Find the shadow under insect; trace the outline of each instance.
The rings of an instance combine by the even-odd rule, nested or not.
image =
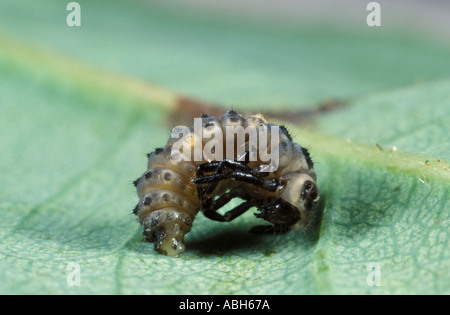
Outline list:
[[[319,200],[314,214],[307,228],[303,231],[289,231],[277,232],[272,230],[268,233],[251,233],[252,229],[256,226],[261,226],[262,221],[252,217],[256,209],[251,209],[241,218],[239,223],[232,224],[228,223],[216,223],[212,226],[205,218],[197,228],[203,228],[203,224],[211,226],[205,230],[203,229],[200,235],[194,232],[191,239],[186,239],[186,244],[192,251],[201,256],[221,256],[236,252],[244,253],[255,252],[261,252],[264,256],[269,257],[268,253],[277,252],[283,248],[287,242],[294,240],[304,247],[313,247],[319,239],[320,233],[321,222],[326,202],[326,194]]]
[[[209,255],[221,256],[230,253],[239,251],[240,252],[246,252],[256,250],[260,248],[265,248],[265,241],[263,236],[249,233],[247,229],[233,227],[229,227],[218,230],[209,235],[203,235],[203,237],[188,241],[187,240],[187,245],[193,252],[197,252],[200,256]]]

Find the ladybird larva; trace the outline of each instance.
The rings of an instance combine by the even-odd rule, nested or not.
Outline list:
[[[134,210],[143,229],[143,234],[148,242],[154,242],[156,250],[162,255],[177,256],[185,251],[184,236],[190,231],[196,215],[201,210],[206,217],[216,221],[229,222],[254,206],[259,210],[256,216],[270,222],[271,226],[256,226],[251,232],[285,232],[291,229],[302,229],[306,227],[315,208],[319,197],[313,163],[307,149],[294,142],[285,127],[268,123],[261,114],[253,115],[246,118],[232,110],[224,114],[220,121],[215,117],[206,115],[194,120],[194,128],[179,126],[174,128],[166,145],[148,154],[147,170],[134,183],[136,187],[139,201]],[[236,196],[244,200],[242,204],[222,215],[216,211]]]

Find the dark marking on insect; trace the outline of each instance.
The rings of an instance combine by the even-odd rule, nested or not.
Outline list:
[[[172,178],[172,176],[170,172],[165,172],[163,176],[164,180],[166,181],[170,181]]]
[[[144,205],[150,205],[152,201],[153,200],[149,197],[146,197],[143,202]]]
[[[177,256],[185,251],[184,237],[191,229],[196,215],[200,211],[209,219],[222,222],[232,221],[250,209],[257,208],[256,217],[268,221],[271,225],[261,225],[250,229],[251,233],[284,233],[291,230],[304,230],[313,216],[319,197],[319,190],[316,183],[316,175],[313,169],[314,165],[307,149],[294,142],[286,127],[279,126],[279,164],[276,170],[268,171],[267,162],[260,159],[250,159],[250,150],[246,148],[243,157],[234,152],[234,159],[190,161],[178,161],[171,154],[172,145],[178,140],[170,138],[166,146],[157,149],[148,155],[147,169],[140,178],[134,182],[140,200],[133,212],[143,227],[143,233],[147,241],[155,243],[155,249],[162,255]],[[202,128],[218,128],[223,132],[227,126],[271,126],[260,113],[246,118],[231,109],[220,119],[201,113],[203,121]],[[236,197],[244,200],[241,204],[222,214],[217,211]],[[193,148],[195,139],[190,144]]]

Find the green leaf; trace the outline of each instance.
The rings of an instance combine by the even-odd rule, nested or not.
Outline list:
[[[401,16],[385,14],[384,20],[389,26],[374,29],[365,25],[366,9],[361,5],[361,16],[356,19],[348,19],[348,25],[332,24],[328,21],[306,22],[300,17],[296,24],[270,19],[262,21],[247,19],[228,18],[217,12],[206,12],[141,1],[131,1],[125,6],[122,1],[79,1],[81,8],[81,27],[70,27],[66,26],[66,2],[51,0],[37,3],[31,0],[3,0],[0,6],[0,31],[17,39],[34,43],[48,50],[93,64],[98,67],[124,73],[183,93],[229,106],[237,106],[255,109],[305,107],[328,98],[350,99],[371,93],[424,81],[447,77],[450,72],[449,43],[436,40],[431,37],[415,36],[414,30],[421,25],[407,25],[409,33],[393,26]],[[406,8],[400,13],[407,14]]]
[[[450,185],[448,123],[450,94],[448,46],[387,29],[375,35],[362,32],[332,31],[325,27],[305,27],[267,24],[257,28],[253,23],[211,19],[199,14],[178,12],[139,2],[127,4],[95,1],[82,2],[82,28],[76,29],[65,26],[66,7],[55,0],[42,3],[3,1],[0,7],[0,125],[0,216],[0,293],[47,294],[291,294],[359,293],[376,294],[450,293],[450,254],[448,241]],[[141,228],[131,212],[138,198],[131,182],[145,170],[147,153],[164,144],[173,125],[172,114],[179,109],[180,93],[222,104],[239,104],[239,108],[268,109],[277,104],[277,110],[313,107],[316,101],[334,98],[349,99],[348,106],[316,117],[306,125],[289,124],[295,141],[309,148],[315,163],[321,194],[320,212],[308,231],[263,236],[247,234],[248,229],[261,222],[250,212],[228,224],[211,221],[199,215],[186,239],[187,250],[180,258],[158,256],[150,243],[142,242]],[[72,262],[80,266],[81,286],[71,286]],[[370,266],[379,266],[380,286],[370,286],[374,270]],[[418,77],[432,83],[412,84]]]

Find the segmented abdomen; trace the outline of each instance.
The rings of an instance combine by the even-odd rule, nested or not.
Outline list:
[[[194,219],[200,207],[200,203],[197,194],[196,186],[191,181],[195,174],[196,166],[191,162],[177,162],[170,157],[171,146],[165,146],[149,154],[148,169],[135,183],[140,200],[134,211],[144,229],[143,233],[148,241],[155,243],[155,249],[160,253],[171,256],[176,256],[184,251],[184,235],[190,231]]]

